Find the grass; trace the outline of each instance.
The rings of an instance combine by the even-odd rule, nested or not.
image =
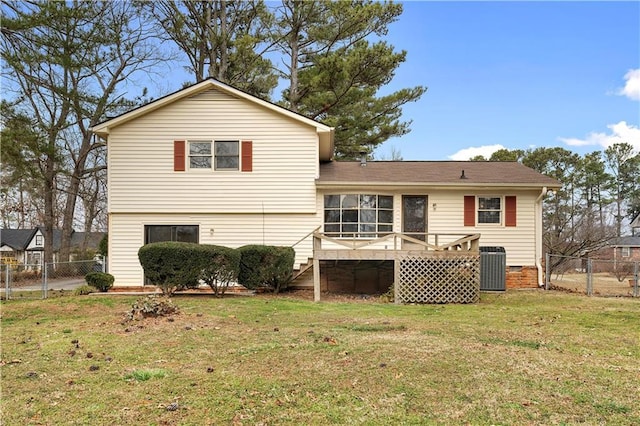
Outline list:
[[[3,425],[64,425],[107,424],[191,425],[408,424],[640,424],[640,300],[601,298],[551,292],[515,292],[482,295],[480,303],[472,305],[397,305],[358,300],[315,303],[290,296],[223,297],[175,297],[180,313],[171,317],[121,322],[137,298],[125,296],[67,296],[43,300],[12,300],[2,303],[1,407]]]

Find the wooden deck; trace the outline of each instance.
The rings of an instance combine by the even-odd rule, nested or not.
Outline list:
[[[416,256],[422,257],[445,258],[452,255],[458,255],[462,253],[479,254],[479,246],[480,234],[419,234],[424,240],[401,233],[386,233],[382,236],[371,238],[352,238],[348,239],[332,237],[316,230],[313,234],[313,263],[314,285],[314,301],[320,301],[320,260],[385,260],[396,261],[401,258]]]

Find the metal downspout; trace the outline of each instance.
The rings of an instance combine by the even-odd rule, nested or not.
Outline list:
[[[545,185],[542,190],[540,195],[536,198],[535,203],[535,262],[538,273],[538,286],[541,288],[545,286],[544,272],[541,264],[542,252],[542,198],[547,194],[548,190]]]

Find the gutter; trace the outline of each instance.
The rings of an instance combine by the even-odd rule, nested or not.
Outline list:
[[[535,263],[538,273],[538,286],[542,289],[545,285],[544,273],[541,262],[542,254],[542,198],[548,193],[548,188],[545,186],[535,201]]]

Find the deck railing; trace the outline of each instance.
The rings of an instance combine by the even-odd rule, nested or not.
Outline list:
[[[367,249],[384,250],[420,250],[443,251],[461,251],[478,252],[479,248],[480,234],[443,234],[421,233],[365,233],[366,237],[358,238],[356,233],[353,238],[336,237],[329,234],[331,233],[313,232],[314,242],[314,251],[323,249],[323,242],[330,243],[334,245],[331,249],[341,248],[355,250]],[[415,237],[423,237],[423,240]]]

